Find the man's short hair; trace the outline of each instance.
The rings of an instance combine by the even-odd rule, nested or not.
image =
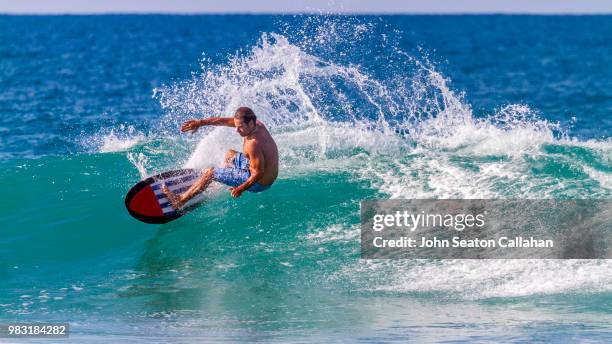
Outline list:
[[[239,107],[236,111],[234,117],[234,118],[239,119],[246,123],[247,125],[250,121],[254,121],[256,123],[257,118],[253,111],[253,110],[248,107]]]

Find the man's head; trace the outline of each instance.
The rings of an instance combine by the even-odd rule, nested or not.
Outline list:
[[[243,137],[250,135],[254,131],[256,127],[256,121],[257,119],[253,111],[248,107],[239,107],[236,111],[234,117],[234,122],[237,132]]]

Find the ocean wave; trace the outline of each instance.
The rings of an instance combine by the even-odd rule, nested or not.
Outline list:
[[[169,136],[161,143],[163,155],[172,151],[164,166],[199,168],[218,165],[227,149],[240,149],[240,138],[229,128],[204,128],[196,135],[168,134],[168,128],[178,128],[181,121],[193,117],[232,116],[235,107],[249,105],[268,127],[278,143],[281,160],[281,179],[304,184],[322,173],[347,186],[354,181],[366,184],[377,197],[400,198],[608,198],[612,195],[610,162],[612,145],[609,139],[581,140],[572,137],[569,129],[547,119],[526,104],[506,104],[490,114],[475,115],[464,95],[453,90],[450,79],[442,75],[426,56],[410,56],[399,49],[387,49],[389,55],[376,57],[388,62],[386,75],[372,75],[365,66],[339,62],[324,53],[345,43],[340,37],[333,37],[318,55],[316,38],[300,40],[278,33],[265,33],[257,44],[230,57],[226,64],[214,64],[208,59],[201,60],[202,71],[191,78],[158,88],[154,94],[167,114],[160,124],[159,136]],[[370,292],[444,292],[466,299],[509,297],[570,292],[608,292],[610,265],[599,261],[474,261],[402,262],[348,261],[338,257],[335,271],[327,271],[323,277],[330,283],[340,280]],[[308,229],[287,245],[299,251],[297,240],[305,240],[312,245],[327,245],[356,243],[355,227],[345,222],[349,214],[333,214],[325,224],[307,217],[285,224],[284,230],[304,226]],[[128,156],[143,176],[150,157],[157,154],[137,149],[139,155]],[[291,189],[283,191],[298,201],[317,196],[306,192],[318,189],[311,184],[302,194],[294,194]],[[335,255],[354,255],[353,248],[338,250]],[[135,141],[147,147],[149,140],[139,137]],[[283,266],[298,268],[295,263],[283,262]],[[578,274],[582,277],[569,280],[566,276]],[[367,30],[358,34],[367,40]],[[356,210],[358,199],[351,199]],[[304,209],[305,214],[316,211]]]

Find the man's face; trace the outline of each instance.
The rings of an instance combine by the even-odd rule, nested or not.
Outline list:
[[[255,125],[254,121],[250,121],[247,125],[243,120],[234,118],[234,122],[236,129],[240,136],[244,137],[249,135],[253,130],[253,128]]]

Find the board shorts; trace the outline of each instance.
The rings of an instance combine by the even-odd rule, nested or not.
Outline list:
[[[213,180],[229,186],[236,187],[244,183],[251,175],[249,168],[249,160],[242,152],[236,152],[231,162],[232,167],[219,168],[215,167],[213,170]],[[258,182],[246,190],[250,192],[261,192],[267,190],[272,185],[263,185]]]

